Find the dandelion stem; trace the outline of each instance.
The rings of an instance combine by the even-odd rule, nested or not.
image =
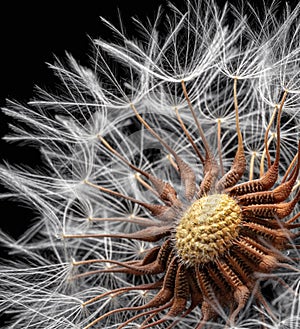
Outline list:
[[[135,199],[129,196],[123,194],[106,188],[92,183],[87,180],[85,180],[84,183],[90,186],[98,189],[109,194],[126,199],[135,203],[139,204],[143,203],[142,202]]]
[[[193,170],[170,146],[166,144],[163,140],[148,124],[140,115],[134,105],[135,104],[131,104],[131,108],[132,108],[135,114],[138,119],[148,130],[170,153],[174,157],[178,167],[180,176],[183,183],[184,183],[185,193],[185,197],[189,200],[193,199],[196,189],[196,181],[195,174]]]
[[[168,153],[167,158],[176,171],[178,171],[179,170],[177,165],[173,159],[170,153],[169,155]]]
[[[267,158],[268,164],[268,168],[272,167],[271,166],[271,163],[269,151],[269,146],[267,140],[267,139],[271,125],[274,119],[275,114],[278,108],[277,120],[276,135],[277,135],[276,152],[274,163],[273,165],[274,165],[278,166],[280,155],[280,126],[281,116],[284,104],[288,94],[288,90],[285,90],[282,97],[279,108],[277,104],[274,110],[269,124],[266,131],[265,138],[265,147]],[[261,177],[263,174],[263,166],[261,166]],[[263,161],[263,157],[262,160],[260,161]],[[274,134],[271,135],[274,136]]]
[[[257,159],[257,154],[256,152],[252,152],[251,158],[250,161],[249,176],[249,181],[252,180],[253,180],[254,168],[254,162],[256,157]]]
[[[126,222],[138,224],[142,226],[155,226],[158,224],[153,221],[143,217],[130,216],[128,217],[116,217],[104,218],[92,217],[88,219],[91,221],[97,221],[97,222],[106,221],[115,222],[113,221]]]
[[[184,95],[187,102],[190,110],[195,122],[197,127],[205,149],[207,158],[212,158],[212,154],[207,141],[203,130],[195,113],[194,109],[192,105],[186,89],[185,81],[183,80],[182,79],[181,83]]]
[[[219,180],[217,184],[216,189],[220,191],[225,188],[229,186],[237,183],[240,178],[241,178],[245,171],[246,165],[246,161],[245,157],[243,144],[243,140],[239,124],[239,111],[238,107],[237,88],[237,82],[238,78],[236,77],[234,78],[233,93],[234,100],[235,116],[236,130],[238,137],[238,147],[230,170]]]
[[[94,297],[90,299],[83,303],[82,304],[83,308],[84,307],[105,297],[109,295],[111,295],[114,297],[118,295],[122,294],[129,291],[138,290],[148,290],[157,289],[161,287],[162,286],[162,282],[159,281],[157,282],[145,284],[129,287],[123,287],[109,291]]]
[[[78,266],[97,263],[102,263],[103,261],[103,259],[91,259],[89,260],[77,261],[73,261],[72,264],[74,266]]]
[[[132,108],[135,114],[138,119],[147,129],[167,150],[172,154],[175,158],[178,157],[174,150],[167,144],[163,141],[163,140],[148,124],[140,115],[134,105],[135,104],[131,104],[131,108]]]
[[[217,121],[217,144],[219,159],[219,164],[222,177],[223,175],[224,177],[224,170],[222,158],[222,153],[221,136],[221,120],[220,117]]]
[[[294,157],[285,174],[281,181],[281,184],[285,182],[290,172],[292,167],[293,167],[295,163],[298,158],[299,154],[299,151]]]
[[[118,152],[102,137],[99,135],[98,137],[103,144],[104,144],[106,148],[118,157],[118,158],[132,169],[138,173],[141,174],[147,178],[149,178],[150,175],[144,171],[135,166],[127,160]],[[159,194],[148,184],[143,180],[142,180],[138,174],[135,174],[135,178],[145,187],[158,197],[159,197]]]
[[[264,166],[263,164],[265,155],[267,157],[267,161],[268,167],[269,169],[271,165],[271,161],[269,151],[269,147],[270,143],[273,138],[273,133],[269,140],[268,141],[268,136],[270,129],[275,117],[276,113],[278,109],[278,105],[276,105],[274,109],[269,123],[266,130],[265,135],[264,142],[265,146],[263,154],[261,161],[260,172],[260,176],[262,177],[264,173]]]
[[[264,160],[267,155],[268,163],[270,158],[270,157],[268,149],[269,149],[269,146],[274,138],[275,135],[273,133],[265,145],[265,147],[262,153],[262,155],[260,163],[260,179],[264,174]],[[268,164],[268,168],[270,167]]]
[[[297,220],[300,216],[300,212],[298,213],[289,220],[285,223],[287,224],[290,224]]]
[[[179,114],[179,112],[177,108],[175,108],[175,112],[178,120],[184,132],[192,146],[197,154],[199,158],[202,163],[203,165],[205,161],[205,160],[201,154],[198,148],[194,142],[186,127]]]
[[[238,150],[243,150],[243,140],[239,124],[239,110],[238,106],[237,89],[237,83],[238,79],[236,76],[234,79],[234,85],[233,89],[234,97],[235,117],[236,123],[236,129],[238,136]]]
[[[159,197],[159,194],[147,183],[141,178],[139,173],[136,173],[134,176],[137,181],[143,186],[150,191],[155,195],[158,197]]]
[[[64,233],[63,238],[70,238],[74,239],[79,238],[119,238],[130,239],[141,240],[149,242],[154,242],[170,234],[171,226],[167,225],[168,226],[158,226],[150,227],[140,230],[136,232],[129,233],[125,233],[105,234],[106,233],[100,234],[65,234]]]
[[[95,188],[99,189],[99,190],[112,195],[118,197],[128,200],[132,202],[140,205],[150,211],[155,216],[157,216],[166,215],[165,218],[167,218],[167,216],[166,212],[170,209],[170,207],[156,204],[151,204],[143,202],[131,197],[115,191],[108,189],[92,183],[87,180],[84,180],[84,183]]]

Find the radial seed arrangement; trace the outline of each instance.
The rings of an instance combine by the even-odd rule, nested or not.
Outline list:
[[[111,27],[119,39],[116,44],[96,39],[97,56],[93,70],[79,66],[69,55],[70,68],[58,64],[51,66],[66,86],[65,94],[55,97],[43,91],[43,100],[33,101],[28,109],[12,103],[4,112],[24,122],[22,128],[15,126],[16,134],[6,138],[14,140],[33,140],[40,144],[48,174],[36,173],[9,167],[0,169],[1,177],[18,197],[31,202],[39,214],[39,220],[17,241],[1,233],[4,244],[11,249],[14,260],[0,269],[1,309],[13,314],[7,328],[246,328],[298,328],[300,324],[299,286],[300,282],[299,229],[300,171],[300,75],[299,5],[292,11],[288,9],[277,21],[274,8],[270,8],[261,15],[249,7],[250,23],[244,13],[235,12],[235,22],[228,25],[226,7],[220,11],[212,1],[188,3],[186,13],[172,6],[170,14],[165,14],[165,27],[157,29],[158,19],[149,29],[137,23],[148,41],[132,42],[115,27]],[[107,55],[117,59],[125,77],[115,77],[108,65]]]

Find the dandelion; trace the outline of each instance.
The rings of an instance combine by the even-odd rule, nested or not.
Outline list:
[[[62,81],[65,91],[59,97],[41,91],[42,99],[33,101],[26,107],[11,102],[3,111],[15,119],[14,134],[5,139],[17,141],[32,141],[40,146],[45,165],[44,171],[35,172],[10,166],[0,168],[0,177],[12,191],[2,196],[24,200],[40,213],[33,226],[16,241],[2,232],[1,239],[11,256],[0,270],[1,296],[0,310],[11,315],[6,328],[224,328],[298,328],[300,322],[299,309],[299,225],[300,117],[298,111],[299,75],[296,71],[300,54],[299,21],[300,5],[291,10],[287,5],[284,15],[277,19],[275,3],[260,13],[249,6],[244,13],[232,8],[234,20],[228,25],[229,8],[219,9],[212,0],[186,2],[186,12],[171,5],[166,14],[161,12],[151,27],[136,21],[146,40],[132,41],[120,30],[106,22],[118,38],[116,43],[98,39],[94,43],[97,53],[93,70],[81,66],[68,54],[69,68],[57,63],[51,66]],[[114,76],[108,56],[115,60],[124,76]],[[166,25],[159,27],[160,19]]]

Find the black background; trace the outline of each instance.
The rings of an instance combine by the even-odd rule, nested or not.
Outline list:
[[[37,85],[43,88],[55,90],[56,81],[45,63],[47,62],[54,63],[54,54],[59,58],[65,57],[65,51],[69,52],[83,64],[88,63],[87,54],[91,48],[89,36],[93,38],[102,37],[109,38],[109,32],[101,22],[99,17],[103,16],[114,24],[118,24],[118,8],[128,35],[134,32],[134,25],[129,24],[132,16],[139,17],[143,22],[148,15],[153,21],[159,5],[166,6],[168,2],[164,0],[139,1],[123,0],[93,1],[64,1],[60,3],[41,1],[36,4],[30,4],[26,1],[19,3],[12,1],[0,5],[0,10],[2,17],[0,21],[0,40],[1,44],[0,61],[0,107],[4,106],[6,99],[14,100],[26,104],[34,95],[34,86]],[[19,236],[29,224],[32,215],[32,210],[25,206],[12,201],[0,201],[0,227],[7,232],[15,237]],[[24,164],[32,167],[39,166],[40,162],[38,150],[31,146],[11,144],[0,140],[0,163],[4,161],[14,164]],[[0,137],[4,136],[8,131],[9,118],[0,113]],[[263,1],[248,1],[256,7],[262,6]],[[183,6],[183,0],[173,0],[174,5]],[[224,1],[218,0],[219,5],[224,5]],[[241,2],[232,0],[233,5]],[[293,1],[294,5],[299,1]]]

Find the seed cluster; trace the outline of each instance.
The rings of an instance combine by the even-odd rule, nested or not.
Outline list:
[[[225,194],[214,194],[205,196],[200,199],[195,201],[185,213],[180,220],[176,228],[176,247],[179,257],[188,264],[195,264],[206,263],[221,255],[231,245],[233,240],[238,236],[239,230],[239,225],[241,221],[241,210],[234,199]]]
[[[294,229],[299,228],[299,211],[293,218],[288,218],[300,200],[300,191],[297,185],[300,169],[300,145],[282,180],[278,182],[280,162],[280,129],[281,115],[288,91],[284,91],[279,105],[275,107],[263,140],[265,155],[267,162],[266,172],[260,168],[260,177],[254,180],[254,164],[250,163],[249,180],[240,182],[247,168],[242,135],[239,124],[237,77],[233,80],[233,98],[238,146],[231,166],[226,173],[222,164],[222,150],[219,150],[219,163],[215,158],[199,122],[188,95],[185,82],[181,81],[182,89],[195,122],[197,126],[202,144],[200,150],[176,109],[176,116],[183,131],[203,165],[203,173],[200,185],[192,167],[180,157],[146,121],[139,113],[133,103],[131,107],[140,123],[159,141],[173,158],[171,163],[180,178],[183,187],[178,194],[171,180],[165,181],[135,166],[101,137],[101,141],[104,147],[121,161],[135,171],[139,183],[158,197],[161,202],[147,203],[126,194],[97,185],[87,180],[85,183],[113,196],[131,201],[149,211],[155,219],[136,218],[136,223],[146,227],[133,232],[78,235],[77,237],[90,237],[137,240],[153,243],[153,247],[146,251],[145,256],[138,260],[130,260],[98,259],[84,260],[82,264],[106,263],[112,266],[86,272],[87,274],[112,273],[121,273],[135,276],[154,276],[152,282],[120,287],[103,293],[84,302],[84,307],[110,295],[138,290],[157,291],[153,298],[139,306],[123,306],[108,311],[89,323],[84,329],[88,329],[116,313],[133,311],[138,313],[119,325],[117,329],[121,329],[138,320],[140,329],[154,328],[162,328],[162,323],[172,321],[168,328],[174,327],[180,319],[186,317],[198,307],[201,311],[201,317],[197,322],[197,329],[211,328],[211,321],[223,321],[226,317],[226,323],[232,327],[240,313],[246,306],[254,304],[272,320],[274,315],[263,296],[260,285],[258,274],[263,274],[265,278],[279,269],[287,269],[293,272],[300,270],[289,264],[294,261],[280,252],[300,247],[295,240],[300,236],[300,232],[294,233]],[[270,128],[276,118],[276,149],[273,161],[270,154],[268,141]],[[222,139],[220,133],[217,144],[221,146]],[[292,194],[294,187],[298,191]],[[225,191],[218,194],[214,191]],[[201,154],[202,147],[205,154]]]

